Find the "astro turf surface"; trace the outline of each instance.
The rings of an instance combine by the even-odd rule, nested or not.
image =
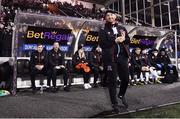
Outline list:
[[[173,105],[162,107],[155,108],[143,111],[136,112],[128,114],[125,114],[113,116],[111,117],[118,118],[116,117],[123,118],[180,118],[180,104],[175,104]]]

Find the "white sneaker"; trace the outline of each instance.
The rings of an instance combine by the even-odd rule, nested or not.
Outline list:
[[[89,83],[87,84],[88,88],[92,88],[92,87]]]
[[[87,83],[84,84],[84,89],[88,89],[89,88]]]

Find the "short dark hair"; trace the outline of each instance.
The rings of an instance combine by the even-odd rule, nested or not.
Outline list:
[[[105,16],[109,13],[115,14],[118,13],[112,10],[108,10],[105,12]]]
[[[157,51],[157,52],[159,51],[155,48],[154,48],[151,50],[152,52]]]
[[[92,52],[96,51],[96,49],[98,46],[97,45],[93,46],[92,51]]]
[[[141,50],[141,48],[140,47],[136,47],[135,50]]]
[[[44,44],[38,43],[37,46],[38,48],[38,46],[42,46]]]
[[[83,48],[83,44],[81,44],[78,46],[78,50]]]
[[[161,53],[162,51],[166,52],[166,49],[165,48],[161,48],[160,51]]]

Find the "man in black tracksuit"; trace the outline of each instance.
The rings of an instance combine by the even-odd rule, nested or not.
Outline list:
[[[106,22],[105,27],[100,29],[99,36],[99,42],[100,46],[102,49],[102,58],[103,64],[106,66],[103,68],[107,69],[107,75],[109,82],[109,90],[112,106],[115,112],[119,112],[119,109],[116,94],[116,84],[117,78],[116,74],[117,72],[121,81],[120,90],[118,96],[122,101],[123,104],[127,107],[128,105],[125,99],[125,94],[128,86],[129,78],[128,59],[129,55],[129,51],[128,46],[130,42],[130,39],[125,28],[121,26],[116,23],[116,16],[113,11],[107,11],[105,15],[105,18]]]
[[[101,48],[97,46],[94,46],[91,52],[89,52],[88,59],[90,63],[90,66],[94,75],[94,87],[97,88],[98,86],[97,82],[101,75],[101,78],[102,78],[101,74],[102,75],[103,72],[102,61]]]
[[[137,75],[137,79],[141,80],[140,79],[142,65],[142,61],[141,57],[142,59],[141,54],[141,50],[138,46],[136,49],[135,47],[135,51],[131,54],[131,64],[133,68],[133,78],[135,74]]]
[[[57,75],[59,74],[63,74],[64,85],[64,89],[65,91],[69,91],[69,87],[67,85],[68,77],[68,73],[66,67],[65,69],[65,65],[64,54],[60,51],[59,47],[60,47],[58,42],[54,42],[53,47],[53,48],[50,52],[49,50],[48,57],[48,61],[50,68],[50,70],[48,74],[48,79],[47,83],[48,81],[47,85],[50,86],[51,77],[52,77],[53,87],[53,92],[56,92],[57,90],[56,83]]]
[[[47,56],[45,51],[43,51],[43,47],[42,44],[38,44],[37,49],[37,50],[32,53],[30,58],[30,62],[31,74],[30,73],[31,77],[31,83],[33,91],[34,94],[36,91],[35,80],[36,74],[44,74],[45,76],[47,69],[46,71],[47,65]]]

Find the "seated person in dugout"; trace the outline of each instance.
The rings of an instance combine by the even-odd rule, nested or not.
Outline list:
[[[142,85],[144,83],[144,79],[141,77],[142,63],[141,49],[138,47],[136,48],[134,48],[136,49],[132,52],[130,62],[131,66],[129,67],[131,68],[130,71],[131,78],[131,82],[136,82],[134,83]]]
[[[176,67],[177,66],[172,65],[169,57],[165,49],[166,48],[162,48],[162,50],[161,48],[158,54],[158,60],[157,58],[158,62],[158,64],[157,64],[158,66],[161,70],[161,75],[165,76],[163,75],[167,74],[172,73],[176,76],[177,79],[178,77],[178,73]]]
[[[68,77],[68,73],[66,67],[65,68],[65,63],[64,54],[60,51],[59,47],[60,49],[60,46],[58,42],[54,42],[53,45],[53,49],[49,51],[48,56],[48,64],[49,68],[50,68],[48,72],[48,75],[47,84],[49,88],[51,83],[51,77],[52,79],[53,86],[52,90],[53,92],[57,92],[58,89],[56,84],[57,76],[58,74],[62,74],[63,75],[64,85],[64,89],[65,91],[69,91],[69,86],[67,86]]]
[[[89,64],[89,65],[91,69],[93,74],[94,74],[94,87],[97,88],[98,86],[97,81],[100,76],[101,74],[102,75],[103,72],[102,59],[101,61],[102,57],[101,52],[101,48],[98,46],[94,46],[91,52],[90,51],[88,56]],[[101,78],[103,77],[101,76]]]
[[[148,56],[150,67],[150,74],[151,76],[150,77],[155,80],[153,81],[156,83],[160,83],[162,82],[158,79],[160,79],[159,72],[160,69],[157,64],[158,64],[158,55],[157,57],[158,53],[158,50],[157,49],[153,49],[148,52]]]
[[[31,82],[33,93],[36,93],[36,91],[35,78],[37,74],[42,74],[46,75],[47,71],[47,57],[46,53],[43,49],[43,45],[42,44],[38,44],[37,46],[37,50],[33,52],[32,53],[30,59],[30,68],[31,74],[30,72]]]
[[[91,86],[89,83],[90,77],[91,68],[90,70],[89,64],[87,58],[83,49],[83,45],[82,44],[78,46],[78,49],[73,56],[73,61],[72,59],[74,69],[79,73],[81,73],[83,75],[84,83],[84,89],[88,89],[92,87]]]
[[[146,49],[145,49],[143,50],[142,51],[142,59],[141,57],[142,61],[142,66],[141,71],[142,69],[142,75],[145,80],[145,84],[151,84],[153,83],[149,80],[150,70],[150,63],[148,58],[148,54]]]
[[[13,58],[9,58],[9,60],[8,61],[1,64],[0,65],[0,89],[4,89],[10,91],[11,91],[13,78],[13,65],[14,63]]]
[[[136,85],[135,82],[134,77],[133,66],[130,64],[132,64],[131,61],[131,56],[130,54],[128,61],[129,73],[129,85]],[[133,51],[134,53],[133,49],[131,53],[131,55]]]

